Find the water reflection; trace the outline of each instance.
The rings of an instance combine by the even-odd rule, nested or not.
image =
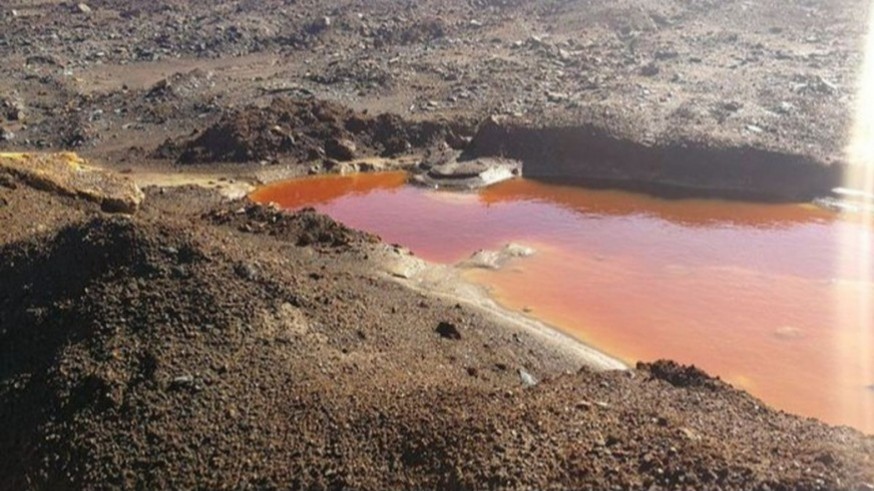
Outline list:
[[[782,204],[764,204],[695,199],[680,199],[672,200],[652,197],[642,194],[623,193],[607,190],[588,190],[582,193],[578,187],[541,183],[529,180],[515,180],[482,192],[481,198],[486,204],[523,201],[554,204],[569,210],[595,216],[647,215],[687,227],[739,226],[754,227],[787,228],[799,223],[805,223],[835,220],[835,214],[812,205]]]
[[[273,202],[287,209],[295,209],[306,206],[316,206],[329,203],[340,198],[347,198],[371,193],[378,190],[388,190],[400,188],[407,182],[406,174],[402,172],[385,173],[345,176],[323,176],[304,178],[291,181],[281,182],[259,188],[250,196],[253,200],[263,203]]]
[[[598,191],[519,180],[505,183],[478,194],[456,195],[404,186],[402,173],[308,180],[273,186],[254,195],[257,200],[279,202],[289,208],[313,205],[349,225],[377,233],[389,242],[401,243],[428,260],[450,263],[462,260],[478,249],[496,249],[512,241],[533,247],[539,252],[500,271],[476,270],[469,273],[471,279],[487,286],[507,307],[527,311],[608,352],[631,362],[665,357],[702,366],[781,408],[874,431],[863,415],[839,410],[848,401],[874,396],[867,388],[873,378],[857,360],[850,369],[837,355],[840,346],[871,344],[871,338],[858,335],[834,322],[833,291],[871,283],[873,264],[861,262],[865,244],[847,245],[840,238],[868,226],[811,206],[696,200],[673,201],[614,191]],[[839,265],[838,257],[857,258],[853,268]]]

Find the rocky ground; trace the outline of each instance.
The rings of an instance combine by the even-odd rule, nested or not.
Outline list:
[[[479,309],[415,292],[380,273],[375,258],[391,247],[308,210],[292,214],[220,198],[214,192],[194,187],[150,188],[134,215],[107,214],[93,196],[47,190],[3,165],[0,174],[0,361],[0,489],[332,489],[501,488],[524,489],[870,489],[874,480],[874,438],[772,410],[758,400],[692,368],[662,361],[627,371],[596,372],[526,330],[510,329]]]
[[[308,210],[290,215],[195,187],[148,187],[143,194],[71,157],[17,157],[0,160],[0,489],[384,489],[388,488],[723,489],[874,489],[874,438],[782,413],[692,368],[661,361],[626,371],[599,372],[534,333],[507,325],[484,310],[406,288],[380,270],[379,258],[393,248]],[[806,199],[831,187],[841,170],[867,13],[862,0],[763,2],[689,0],[600,2],[587,0],[263,1],[96,0],[83,4],[50,0],[12,0],[0,8],[0,150],[74,150],[97,164],[133,176],[192,172],[251,179],[329,171],[366,170],[402,161],[435,165],[457,156],[518,158],[527,174],[600,181],[628,187],[666,186],[777,199]]]
[[[74,2],[19,0],[5,3],[0,14],[0,94],[0,146],[17,149],[73,149],[122,168],[145,162],[161,165],[187,162],[230,161],[290,168],[290,172],[321,171],[350,148],[324,148],[324,139],[351,141],[366,128],[325,125],[315,134],[309,122],[282,110],[311,99],[332,101],[331,114],[345,106],[391,124],[396,140],[370,147],[371,133],[356,155],[415,153],[445,141],[457,149],[473,136],[480,121],[496,116],[506,128],[571,128],[571,142],[597,136],[581,148],[560,139],[534,152],[510,148],[485,138],[476,153],[566,164],[562,174],[614,182],[635,181],[741,192],[745,186],[767,197],[798,199],[826,191],[839,180],[861,61],[868,3],[861,0],[766,2],[688,0],[603,2],[587,0],[323,1],[289,0],[197,2],[183,0]],[[751,168],[722,171],[751,152],[764,152]],[[674,170],[677,148],[703,149]],[[773,190],[770,182],[794,178],[797,173],[812,179]],[[635,149],[636,164],[615,156],[617,146]],[[422,121],[454,130],[435,132],[407,125]],[[714,165],[709,159],[712,148],[729,151]],[[511,136],[514,140],[538,141],[540,135]],[[609,161],[610,173],[597,166]]]

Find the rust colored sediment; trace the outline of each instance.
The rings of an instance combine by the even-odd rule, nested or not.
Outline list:
[[[97,203],[107,212],[135,213],[145,197],[139,188],[131,181],[114,173],[106,171],[91,165],[74,153],[0,153],[0,171],[14,175],[36,188],[63,195],[77,197]]]

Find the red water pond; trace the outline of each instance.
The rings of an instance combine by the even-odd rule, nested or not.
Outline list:
[[[406,186],[404,174],[389,173],[342,177],[322,177],[285,182],[259,189],[251,197],[258,202],[275,202],[288,209],[312,206],[351,226],[376,233],[386,241],[404,245],[425,259],[450,264],[464,259],[479,249],[497,249],[511,242],[535,248],[534,256],[517,259],[501,270],[471,270],[467,277],[487,287],[497,300],[509,308],[526,312],[626,362],[667,358],[699,366],[748,391],[777,408],[874,433],[874,338],[862,313],[872,305],[871,224],[843,217],[810,205],[741,203],[716,200],[665,200],[638,194],[547,184],[520,178],[476,193],[451,193]]]

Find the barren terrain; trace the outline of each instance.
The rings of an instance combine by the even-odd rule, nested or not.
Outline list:
[[[874,437],[773,410],[754,398],[693,368],[662,360],[626,370],[595,370],[585,357],[479,306],[407,287],[385,271],[384,257],[408,253],[309,210],[289,214],[197,186],[168,186],[175,176],[200,174],[216,187],[309,173],[363,171],[433,162],[457,154],[519,159],[527,175],[643,189],[801,201],[829,191],[841,174],[867,8],[861,0],[762,2],[690,0],[601,2],[588,0],[266,1],[102,0],[75,2],[13,0],[0,7],[0,150],[30,152],[72,150],[115,174],[88,174],[68,157],[48,156],[48,177],[27,171],[27,158],[0,158],[0,490],[37,489],[874,489]],[[150,184],[142,196],[118,181],[119,173]]]
[[[829,190],[839,180],[861,61],[867,4],[860,0],[765,2],[685,0],[650,2],[472,0],[468,1],[225,1],[209,4],[180,0],[104,1],[80,9],[74,2],[20,1],[5,4],[0,21],[2,147],[17,149],[73,149],[122,169],[140,166],[233,161],[251,170],[261,166],[281,167],[291,173],[330,170],[332,162],[353,155],[416,153],[441,142],[462,150],[482,122],[493,116],[498,122],[466,151],[474,155],[501,155],[525,160],[528,176],[545,175],[640,187],[678,187],[772,199],[806,199]],[[373,124],[355,124],[343,117],[314,126],[291,107],[302,99],[332,102],[329,116],[345,107],[370,114],[352,117],[355,122],[375,117],[379,128],[393,131],[391,141],[374,141]],[[311,139],[328,137],[362,147],[313,145]]]

